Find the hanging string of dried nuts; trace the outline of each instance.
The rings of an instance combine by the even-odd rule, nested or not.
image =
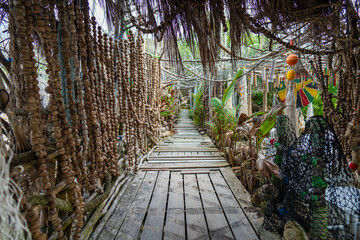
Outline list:
[[[48,84],[50,85],[46,89],[47,93],[51,93],[53,88],[51,86],[55,79],[59,79],[59,75],[60,67],[59,62],[57,58],[56,51],[54,51],[54,45],[56,49],[57,47],[56,37],[57,33],[55,27],[56,25],[53,21],[50,25],[50,16],[52,16],[51,20],[55,20],[54,15],[53,6],[49,7],[50,11],[47,11],[47,6],[42,6],[43,13],[43,17],[44,29],[40,28],[37,29],[44,42],[43,43],[44,52],[48,67],[46,71],[49,76]],[[47,193],[48,200],[50,201],[49,206],[49,219],[54,226],[54,230],[58,233],[58,238],[62,238],[66,239],[62,230],[61,221],[57,214],[56,203],[56,195],[51,191]],[[50,96],[50,104],[49,108],[53,114],[57,112],[58,108],[56,104],[55,96],[52,94]],[[55,138],[60,136],[58,135],[60,128],[58,121],[53,121],[53,137]],[[60,153],[64,152],[61,148]],[[39,24],[40,22],[40,14],[39,16]],[[51,118],[55,118],[55,114]]]
[[[79,25],[82,33],[83,31],[85,34],[85,36],[80,38],[81,56],[81,60],[83,72],[84,97],[85,103],[85,107],[86,117],[88,125],[89,147],[87,156],[90,163],[89,170],[90,168],[89,178],[90,186],[90,190],[94,189],[97,185],[96,178],[97,180],[97,160],[100,155],[99,150],[98,152],[100,142],[98,137],[100,136],[98,123],[97,118],[97,102],[95,101],[96,97],[95,90],[96,92],[95,83],[95,71],[94,62],[95,56],[93,50],[93,46],[95,41],[96,35],[91,36],[91,30],[89,14],[88,2],[87,1],[82,4],[83,14],[83,24]]]
[[[138,87],[137,56],[136,45],[134,36],[132,32],[130,32],[129,37],[130,62],[129,64],[130,72],[129,81],[130,81],[128,94],[128,100],[130,104],[130,107],[132,115],[132,119],[135,119],[131,123],[130,136],[132,141],[131,146],[133,160],[135,164],[135,169],[137,165],[136,157],[139,145],[139,141],[140,135],[139,137],[137,129],[134,124],[139,124],[139,117],[137,113],[139,113],[138,106]]]
[[[97,35],[98,39],[97,46],[97,61],[96,65],[97,69],[97,96],[99,101],[98,106],[98,111],[100,124],[100,128],[102,132],[102,136],[106,136],[107,129],[106,124],[106,117],[107,113],[106,98],[104,78],[105,69],[104,68],[104,54],[103,37],[102,32],[100,27],[98,27]],[[108,143],[103,137],[101,137],[101,156],[99,160],[98,169],[97,169],[99,173],[100,179],[103,179],[106,173],[105,161],[106,157],[106,151]]]
[[[77,109],[77,113],[80,117],[74,123],[73,129],[78,130],[78,135],[82,134],[82,138],[83,140],[81,145],[80,139],[76,142],[77,156],[78,161],[82,172],[82,182],[84,188],[89,189],[90,185],[88,177],[88,170],[86,167],[86,159],[88,155],[89,142],[88,135],[88,130],[86,114],[83,95],[85,86],[89,87],[88,72],[86,58],[85,35],[84,28],[83,15],[79,5],[76,5],[76,24],[78,35],[77,40],[75,44],[80,46],[76,50],[74,62],[75,67],[79,69],[76,73],[75,81],[76,87],[76,92],[77,100],[76,105]],[[82,82],[80,76],[80,67],[79,57],[76,52],[80,52],[80,58],[82,62]],[[89,104],[91,102],[87,101]]]
[[[91,22],[92,26],[92,47],[88,49],[88,55],[93,57],[94,61],[89,63],[90,77],[90,91],[93,90],[92,94],[92,98],[94,106],[92,113],[96,117],[92,119],[92,122],[94,134],[93,138],[91,141],[93,148],[93,153],[94,155],[92,163],[92,183],[94,186],[97,185],[96,179],[101,170],[101,161],[103,157],[102,144],[101,124],[102,118],[101,112],[102,110],[101,106],[101,102],[99,94],[101,93],[101,86],[99,83],[99,67],[100,63],[99,56],[99,51],[100,51],[97,40],[97,28],[96,24],[95,17],[93,17]],[[93,56],[90,54],[94,54]]]
[[[138,131],[139,143],[139,148],[142,154],[145,154],[146,151],[145,146],[145,138],[143,137],[145,133],[145,103],[146,99],[145,90],[146,85],[145,82],[145,74],[144,70],[145,66],[144,63],[143,42],[144,42],[141,34],[139,34],[137,38],[137,67],[138,65],[137,71],[138,75],[137,80],[137,94],[139,97],[138,102],[137,100],[140,120],[139,124],[137,127]]]
[[[112,167],[115,162],[116,165],[115,156],[115,152],[113,152],[112,144],[114,137],[112,133],[113,128],[112,125],[112,115],[113,117],[112,107],[114,103],[112,98],[114,90],[112,87],[114,65],[110,64],[112,57],[111,59],[113,49],[112,48],[107,34],[104,34],[104,64],[106,71],[104,75],[103,80],[104,92],[105,92],[104,96],[106,109],[105,113],[105,129],[106,143],[107,143],[105,152],[106,152],[107,159],[106,164],[107,172],[110,172]]]
[[[80,186],[81,188],[80,182],[76,183],[73,168],[73,166],[77,160],[73,158],[76,155],[73,152],[75,144],[72,135],[72,130],[67,119],[67,115],[65,111],[65,107],[63,99],[63,96],[61,96],[61,92],[58,88],[56,94],[58,109],[58,116],[61,123],[61,128],[62,140],[68,143],[64,145],[65,149],[65,154],[59,156],[59,164],[61,168],[64,178],[68,180],[68,184],[67,186],[71,194],[71,201],[75,207],[74,212],[73,239],[80,239],[80,234],[84,221],[84,197],[82,196]],[[66,23],[65,16],[67,16],[67,11],[66,4],[63,2],[58,5],[60,22],[60,28],[62,35],[62,43],[65,47],[69,43],[69,39],[67,34],[63,34],[65,29]],[[68,65],[67,64],[69,60],[69,53],[65,52],[63,55],[63,63],[66,70],[65,76],[67,80],[70,76],[68,69],[67,70]],[[57,81],[56,88],[60,87],[60,81]],[[63,165],[64,167],[61,166],[61,163],[65,163]]]
[[[74,97],[74,90],[73,81],[79,73],[76,62],[77,62],[77,45],[75,40],[76,36],[75,17],[74,7],[73,4],[69,4],[66,10],[66,14],[63,19],[64,19],[63,24],[61,28],[62,52],[63,60],[62,62],[65,69],[66,98],[67,102],[66,107],[69,123],[72,125],[71,130],[71,137],[70,134],[68,136],[70,148],[70,155],[72,160],[72,164],[75,175],[81,189],[82,183],[82,171],[80,170],[79,163],[77,157],[81,152],[77,154],[77,150],[76,141],[79,145],[79,139],[77,126],[78,124],[78,115],[77,115]]]
[[[125,72],[125,77],[123,81],[124,94],[126,95],[126,99],[125,114],[126,115],[125,124],[126,131],[125,136],[127,144],[127,155],[130,168],[134,165],[135,155],[135,143],[133,134],[134,116],[132,109],[131,110],[132,104],[132,100],[131,102],[132,97],[130,87],[134,79],[133,75],[135,70],[134,63],[135,62],[131,63],[131,60],[134,60],[133,53],[131,49],[134,45],[133,41],[130,34],[129,40],[128,47],[125,47],[128,51],[125,52],[125,58],[124,63],[127,69]],[[126,44],[128,42],[123,42]]]
[[[346,134],[349,123],[353,122],[357,115],[355,111],[352,108],[352,104],[346,104],[353,102],[352,95],[353,97],[351,82],[352,84],[353,76],[351,69],[353,68],[352,63],[352,58],[353,54],[349,53],[347,58],[347,62],[345,72],[341,69],[338,73],[338,77],[340,81],[340,84],[338,84],[338,92],[336,96],[330,92],[328,88],[329,82],[329,76],[325,75],[323,71],[322,66],[321,57],[318,55],[316,58],[316,64],[311,62],[312,66],[315,71],[319,84],[320,82],[322,100],[324,104],[324,113],[327,119],[333,123],[334,129],[338,136],[339,140],[341,144],[346,157],[348,161],[351,161],[351,146],[352,136]],[[336,98],[338,103],[335,108],[332,99]]]
[[[100,187],[105,174],[119,175],[117,137],[120,132],[125,136],[129,169],[137,169],[137,156],[145,153],[146,135],[156,143],[159,139],[159,94],[160,74],[159,61],[144,56],[142,35],[136,38],[130,33],[127,40],[114,40],[106,35],[96,24],[95,17],[90,20],[88,2],[83,0],[81,6],[76,2],[59,2],[43,0],[11,0],[9,4],[10,8],[10,23],[11,53],[13,58],[11,75],[15,82],[15,102],[25,101],[29,119],[30,138],[33,150],[37,156],[36,166],[38,171],[36,183],[41,183],[40,190],[48,198],[48,208],[36,211],[31,204],[26,202],[26,198],[22,198],[22,204],[29,227],[34,239],[46,239],[46,234],[41,233],[40,214],[45,214],[56,239],[79,239],[84,222],[84,209],[85,203],[84,194]],[[33,29],[37,33],[46,63],[47,81],[45,91],[49,95],[47,109],[49,113],[47,119],[49,142],[44,134],[45,118],[39,113],[42,108],[34,48]],[[54,179],[65,182],[65,197],[74,207],[74,219],[70,230],[65,232],[58,214]],[[48,142],[56,145],[57,155],[54,167],[45,150],[45,146]],[[55,172],[50,172],[50,166],[55,168]],[[24,87],[24,95],[19,94]],[[124,132],[120,131],[119,126],[123,127]],[[87,189],[83,194],[82,189]]]
[[[15,30],[14,34],[18,37],[13,41],[17,41],[17,45],[19,48],[19,54],[17,70],[20,70],[20,79],[23,79],[25,88],[25,92],[24,97],[27,103],[26,108],[28,112],[30,123],[30,138],[33,150],[36,154],[38,158],[36,164],[40,174],[43,190],[48,192],[51,186],[49,175],[46,164],[46,153],[44,144],[45,140],[40,128],[40,120],[41,116],[38,110],[38,106],[40,105],[40,97],[37,76],[37,72],[33,42],[34,40],[32,36],[33,23],[33,19],[31,15],[31,2],[26,2],[19,0],[21,1],[11,1],[9,6],[12,6],[12,18]],[[30,204],[26,203],[23,197],[22,202],[24,205],[26,212],[25,216],[27,220],[29,229],[33,237],[39,239],[44,239],[44,235],[40,232],[40,224],[37,213],[32,209]],[[38,8],[34,10],[38,11]]]
[[[109,172],[114,176],[119,175],[117,160],[117,137],[116,133],[117,129],[116,104],[115,94],[116,88],[115,89],[116,74],[116,66],[115,49],[112,41],[110,38],[109,43],[109,52],[108,67],[110,74],[109,78],[110,84],[108,84],[109,92],[109,98],[110,120],[110,155],[109,166],[110,164]]]

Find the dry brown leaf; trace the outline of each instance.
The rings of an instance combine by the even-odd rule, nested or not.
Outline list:
[[[273,173],[276,177],[279,177],[279,166],[272,161],[271,159],[267,158],[259,158],[256,162],[256,166],[259,171],[262,175],[264,177],[270,179]]]

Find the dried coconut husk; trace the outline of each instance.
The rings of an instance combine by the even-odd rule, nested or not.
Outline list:
[[[75,208],[74,212],[73,235],[73,239],[79,239],[81,230],[84,223],[84,199],[81,193],[80,184],[75,182],[75,178],[73,168],[76,164],[75,153],[76,148],[74,148],[75,144],[72,133],[72,130],[66,117],[65,107],[63,101],[60,101],[59,112],[59,116],[61,123],[62,130],[64,139],[69,143],[65,145],[65,155],[60,156],[60,159],[68,163],[67,167],[63,167],[63,170],[68,170],[68,174],[65,173],[63,176],[69,179],[69,183],[68,188],[70,190],[72,197],[72,202]],[[65,28],[69,22],[68,17],[69,12],[65,3],[62,3],[58,6],[59,10],[59,17],[62,28],[61,29],[62,36],[61,37],[62,44],[65,46],[70,43],[69,35],[65,33]],[[63,55],[63,65],[66,70],[66,79],[70,79],[69,62],[69,53],[65,52]]]
[[[14,1],[12,8],[14,12],[14,25],[17,26],[16,32],[18,36],[17,41],[18,46],[22,46],[22,50],[20,53],[19,60],[22,64],[21,75],[24,80],[25,92],[24,96],[27,100],[26,108],[30,122],[30,138],[33,150],[38,158],[36,162],[36,165],[39,172],[38,177],[41,177],[42,184],[42,188],[48,195],[51,191],[50,189],[52,184],[50,181],[49,175],[46,164],[46,153],[44,144],[45,140],[40,127],[41,114],[39,113],[40,97],[37,76],[37,69],[36,65],[33,43],[34,40],[32,36],[33,24],[32,9],[35,13],[39,13],[40,9],[38,2],[35,1],[33,7],[29,1]],[[25,208],[27,211],[26,217],[29,224],[29,228],[34,239],[43,239],[44,237],[40,230],[40,225],[38,221],[38,217],[36,213],[32,211],[30,206],[26,205]],[[38,16],[35,20],[35,25],[39,26],[40,31],[43,24]],[[54,210],[50,204],[49,206],[50,209]],[[51,199],[49,199],[49,203],[51,203]],[[56,222],[52,223],[56,226]],[[57,215],[53,218],[58,218]]]
[[[145,71],[144,61],[143,44],[143,40],[141,34],[137,36],[137,67],[138,71],[137,88],[137,93],[139,97],[138,106],[139,111],[140,123],[138,126],[138,135],[140,140],[139,143],[139,148],[142,154],[145,154],[146,151],[145,146],[145,140],[144,136],[145,130],[145,103],[146,99],[145,90],[146,83],[145,82],[145,76],[144,69]]]
[[[129,167],[133,167],[133,149],[132,151],[133,146],[131,137],[130,126],[131,113],[129,109],[130,102],[129,97],[129,93],[128,95],[129,89],[129,55],[128,44],[126,40],[120,40],[122,52],[121,50],[121,56],[123,65],[122,78],[121,82],[122,86],[122,107],[123,116],[124,129],[125,139],[127,144],[127,148],[128,158]]]
[[[93,189],[97,187],[97,167],[97,159],[99,158],[100,154],[98,150],[100,142],[99,143],[98,139],[100,135],[99,129],[99,125],[97,119],[97,111],[98,113],[95,90],[96,92],[95,81],[95,74],[96,74],[94,65],[95,59],[93,48],[95,46],[96,38],[96,34],[91,36],[90,22],[88,2],[84,1],[82,5],[83,20],[84,24],[83,26],[85,34],[83,38],[80,35],[80,46],[82,49],[86,49],[86,51],[82,50],[81,53],[81,60],[84,74],[83,77],[84,91],[85,109],[88,127],[89,140],[88,159],[90,162],[90,171],[89,175],[90,189]],[[85,74],[88,72],[88,75]]]
[[[82,150],[82,153],[78,155],[80,167],[82,167],[83,187],[90,190],[90,184],[89,182],[87,168],[85,167],[87,156],[88,156],[89,146],[88,120],[86,112],[85,108],[83,96],[85,96],[85,102],[91,106],[87,107],[93,109],[91,98],[89,95],[91,95],[91,92],[87,93],[84,93],[90,86],[87,63],[87,54],[86,47],[85,34],[83,15],[79,5],[76,5],[76,12],[77,20],[76,22],[78,34],[79,48],[81,63],[81,68],[83,75],[81,80],[79,75],[76,76],[77,94],[78,101],[77,102],[77,111],[79,115],[79,121],[76,126],[79,128],[83,138],[82,145],[82,149],[80,144],[77,148],[78,153]]]
[[[62,54],[63,57],[62,62],[63,66],[65,69],[65,76],[64,80],[66,84],[66,89],[67,111],[70,115],[68,124],[73,126],[72,128],[65,126],[62,128],[72,134],[67,135],[68,142],[69,148],[68,150],[71,157],[71,164],[76,178],[80,188],[81,188],[82,184],[82,172],[78,164],[82,165],[82,162],[77,159],[77,157],[81,152],[81,151],[77,153],[77,148],[76,144],[80,145],[79,140],[77,124],[78,126],[78,117],[75,106],[73,80],[71,76],[71,72],[74,71],[75,73],[75,79],[79,71],[76,57],[77,55],[77,48],[75,20],[75,16],[74,7],[72,3],[67,6],[66,12],[63,16],[64,20],[62,22],[61,32]]]
[[[21,90],[20,83],[20,77],[19,73],[21,72],[20,68],[19,57],[20,56],[18,42],[15,40],[17,39],[14,22],[14,13],[11,7],[11,14],[9,17],[9,24],[8,29],[10,37],[9,50],[10,51],[9,55],[12,60],[11,63],[11,67],[9,72],[12,84],[8,87],[10,88],[9,101],[5,108],[5,112],[7,113],[13,134],[14,134],[15,148],[15,154],[17,154],[31,150],[31,145],[29,140],[24,133],[28,130],[27,118],[20,118],[23,123],[19,123],[19,118],[15,116],[13,109],[16,105],[21,106],[23,99],[19,92]],[[2,86],[2,89],[5,89],[5,86]]]
[[[116,90],[115,86],[116,76],[116,64],[115,49],[113,43],[113,42],[110,38],[109,43],[109,56],[108,67],[110,71],[108,72],[110,73],[109,78],[110,82],[109,87],[110,94],[109,94],[110,116],[110,136],[111,140],[110,145],[110,155],[109,172],[114,176],[119,175],[119,173],[117,161],[118,156],[117,151],[117,128],[116,105],[115,90]]]
[[[102,32],[100,26],[97,29],[97,41],[98,39],[97,46],[97,61],[96,65],[97,69],[97,82],[98,90],[97,88],[98,106],[98,111],[100,123],[100,128],[102,132],[100,138],[101,143],[100,147],[101,151],[101,156],[98,161],[97,170],[99,174],[100,179],[104,178],[107,172],[106,166],[105,166],[107,154],[108,142],[104,138],[105,135],[107,138],[107,127],[106,123],[107,111],[105,85],[105,81],[106,75],[105,77],[104,60],[104,45]]]
[[[88,129],[92,132],[92,136],[90,139],[90,147],[92,154],[89,155],[91,161],[90,170],[90,181],[93,187],[97,187],[98,170],[99,160],[102,156],[101,147],[102,142],[100,130],[99,115],[100,108],[99,104],[101,104],[97,95],[97,81],[96,83],[97,75],[97,70],[94,65],[94,61],[98,65],[97,42],[97,35],[95,17],[92,17],[92,21],[91,21],[93,33],[91,37],[90,30],[90,24],[87,20],[86,13],[87,15],[88,11],[84,11],[84,18],[86,37],[86,42],[90,41],[87,50],[88,62],[89,76],[89,80],[90,86],[86,89],[85,93],[87,93],[85,100],[89,102],[92,101],[93,110],[90,106],[86,106],[87,114],[91,113],[90,114],[89,123],[91,127]]]
[[[113,155],[110,147],[112,139],[112,133],[111,135],[112,128],[111,123],[112,119],[111,117],[112,115],[111,110],[112,106],[111,97],[113,89],[111,87],[112,76],[113,66],[114,65],[110,66],[109,51],[109,39],[106,33],[103,36],[104,41],[103,44],[104,51],[103,58],[104,69],[105,67],[106,73],[103,79],[104,93],[105,111],[105,120],[106,122],[104,132],[104,137],[109,140],[105,141],[107,143],[104,150],[106,155],[105,161],[106,169],[107,173],[111,168]]]

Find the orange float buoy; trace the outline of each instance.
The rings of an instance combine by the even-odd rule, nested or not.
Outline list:
[[[290,54],[286,59],[287,64],[291,66],[295,65],[298,61],[298,59],[297,55],[293,54]]]
[[[295,72],[294,70],[289,70],[287,73],[287,79],[290,80],[294,80],[295,78],[296,73]]]

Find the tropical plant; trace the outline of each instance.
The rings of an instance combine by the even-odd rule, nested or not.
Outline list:
[[[195,95],[194,93],[193,96],[195,108],[193,112],[193,116],[194,124],[199,127],[204,127],[205,119],[205,112],[203,103],[202,99],[203,95],[203,88],[202,84],[201,84],[197,87]]]
[[[189,118],[192,119],[193,119],[194,115],[194,111],[195,110],[191,109],[189,111]]]
[[[238,169],[241,173],[248,175],[245,177],[241,177],[242,182],[251,193],[260,182],[260,177],[259,172],[266,178],[271,174],[278,175],[278,168],[276,164],[271,162],[269,159],[259,160],[258,155],[261,143],[275,125],[277,115],[281,113],[285,106],[275,106],[268,112],[258,112],[250,116],[243,113],[239,116],[236,131],[240,135],[247,139],[247,146],[243,144],[236,148],[235,149],[235,159],[239,166]],[[266,115],[263,121],[259,123],[254,123],[254,117],[263,115],[266,114]],[[256,138],[256,145],[253,144],[253,138]]]
[[[169,86],[166,86],[162,88],[166,91],[165,92],[161,97],[160,117],[161,115],[168,125],[169,127],[170,132],[172,129],[172,127],[175,121],[179,111],[179,107],[176,103],[176,91],[173,86],[173,85]]]
[[[233,143],[236,138],[236,134],[234,132],[238,119],[236,116],[236,111],[240,108],[240,104],[234,108],[228,108],[227,104],[234,92],[236,80],[242,75],[243,71],[241,68],[236,74],[233,80],[229,86],[225,90],[222,99],[216,98],[212,98],[210,102],[213,112],[213,116],[210,117],[210,121],[207,124],[212,130],[219,148],[223,149],[226,140],[228,139],[230,143],[230,148],[233,148]]]
[[[258,149],[264,139],[275,125],[276,121],[276,116],[282,113],[282,111],[285,107],[285,105],[276,105],[267,113],[265,118],[262,122],[259,128],[256,132],[256,145]]]

